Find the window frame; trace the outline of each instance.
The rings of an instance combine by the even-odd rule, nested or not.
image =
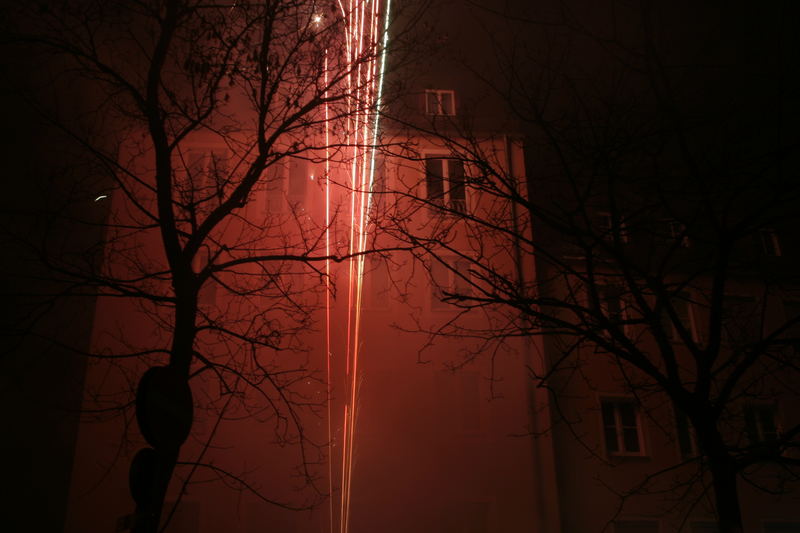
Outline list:
[[[465,162],[461,159],[439,153],[432,152],[423,154],[425,185],[425,199],[430,205],[433,214],[442,212],[456,216],[470,212],[469,197],[467,193],[467,175]],[[442,191],[439,197],[431,197],[431,185],[432,181],[430,176],[437,176],[428,170],[429,161],[440,161],[440,174]],[[451,162],[460,164],[461,170],[461,183],[453,185],[453,179]],[[460,188],[463,192],[460,198],[453,199],[453,191]]]
[[[456,116],[456,102],[455,91],[451,89],[425,89],[424,94],[424,109],[426,115],[431,116],[451,117]],[[443,94],[449,96],[450,105],[450,109],[445,109]],[[431,101],[431,96],[436,104],[436,109],[432,110],[430,105]]]
[[[604,396],[600,398],[600,420],[602,431],[602,438],[607,457],[648,457],[643,424],[643,419],[640,405],[633,397],[625,396]],[[635,419],[635,425],[637,442],[639,450],[634,451],[628,450],[625,444],[625,435],[624,431],[626,427],[622,422],[622,416],[619,407],[623,405],[628,405],[632,406]],[[607,404],[613,408],[615,441],[617,449],[612,451],[608,444],[606,419],[604,409]]]

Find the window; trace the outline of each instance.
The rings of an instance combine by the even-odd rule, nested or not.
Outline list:
[[[776,422],[776,407],[771,404],[747,404],[744,409],[745,425],[745,431],[750,445],[774,442],[778,439],[779,432]]]
[[[427,197],[430,202],[448,210],[461,213],[466,212],[467,208],[466,199],[465,175],[463,161],[457,159],[425,158],[425,169],[427,193]]]
[[[674,410],[676,427],[676,433],[680,455],[684,459],[688,459],[698,456],[698,451],[695,433],[687,416],[682,412],[677,409]]]
[[[469,272],[470,264],[468,260],[451,257],[443,257],[441,261],[432,262],[430,271],[432,284],[431,299],[431,309],[444,309],[448,308],[448,302],[442,301],[450,295],[456,295],[467,296],[471,295],[471,285],[469,281]]]
[[[780,257],[782,253],[779,236],[774,228],[763,228],[759,232],[763,255],[773,257]]]
[[[446,116],[451,116],[455,115],[455,100],[454,91],[450,90],[425,90],[425,111],[427,115]]]
[[[614,522],[614,533],[659,533],[659,522],[651,520],[619,520]]]
[[[601,403],[602,418],[606,451],[611,455],[644,455],[639,409],[636,403],[630,399],[603,399]]]
[[[671,298],[669,302],[677,318],[680,325],[687,330],[691,339],[697,340],[697,334],[692,306],[689,299],[686,295],[676,295]],[[678,326],[666,309],[661,309],[661,315],[662,327],[668,339],[673,342],[680,342],[681,340]]]
[[[629,235],[626,223],[622,219],[617,220],[615,225],[614,217],[608,212],[597,212],[594,218],[595,228],[601,238],[609,242],[614,242],[617,235],[621,243],[629,243]]]

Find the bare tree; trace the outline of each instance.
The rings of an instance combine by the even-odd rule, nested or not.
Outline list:
[[[432,336],[459,336],[475,343],[459,366],[513,339],[541,337],[543,362],[530,368],[534,385],[550,390],[554,424],[582,440],[586,451],[608,466],[623,452],[640,452],[641,441],[615,433],[594,437],[583,434],[586,417],[602,417],[607,431],[617,430],[635,407],[681,447],[682,459],[659,458],[644,478],[624,488],[610,480],[607,488],[625,499],[657,492],[685,517],[706,498],[711,499],[721,532],[742,532],[740,481],[770,493],[784,493],[797,483],[799,421],[791,412],[798,399],[797,351],[796,206],[800,190],[793,176],[797,162],[797,136],[785,125],[797,114],[787,29],[780,24],[788,14],[778,9],[759,14],[751,34],[742,30],[742,14],[727,9],[663,8],[644,1],[641,6],[576,6],[564,1],[505,11],[472,3],[499,69],[478,69],[473,56],[460,64],[511,113],[508,137],[475,127],[482,110],[464,105],[452,111],[428,110],[428,122],[395,115],[397,128],[421,142],[398,155],[400,167],[417,169],[398,173],[393,192],[397,199],[387,230],[399,239],[416,245],[442,300],[456,313],[440,324],[418,324]],[[577,397],[597,389],[625,391],[636,398],[632,406],[591,405]],[[787,406],[778,425],[777,404]],[[513,155],[524,149],[524,165]],[[682,38],[669,40],[681,28]]]
[[[288,0],[221,4],[190,1],[112,2],[87,0],[49,5],[22,5],[9,8],[7,35],[13,46],[33,47],[46,75],[19,82],[21,92],[91,169],[81,176],[71,160],[63,181],[71,194],[43,197],[40,212],[52,228],[98,228],[102,237],[81,246],[78,253],[60,253],[57,233],[45,231],[41,240],[24,244],[46,264],[58,292],[43,290],[27,318],[26,334],[46,336],[33,319],[63,296],[98,298],[98,315],[90,348],[70,347],[92,361],[83,412],[94,417],[121,419],[126,443],[134,408],[141,432],[152,447],[141,450],[132,463],[132,488],[137,504],[135,531],[156,531],[172,474],[178,468],[184,486],[198,470],[277,505],[304,509],[325,497],[327,488],[315,485],[324,461],[324,436],[307,429],[303,422],[322,413],[325,385],[301,333],[311,329],[325,289],[325,261],[339,261],[353,253],[341,240],[326,250],[326,237],[337,215],[326,218],[320,198],[330,165],[351,163],[351,148],[373,144],[356,131],[373,118],[377,98],[371,93],[382,43],[371,26],[357,48],[343,46],[354,17],[365,18],[363,6]],[[274,424],[273,441],[298,449],[299,474],[309,492],[298,503],[275,500],[238,474],[206,460],[219,424],[241,417]],[[192,426],[192,418],[210,422]],[[191,447],[183,443],[193,430]],[[82,98],[64,97],[80,91]]]

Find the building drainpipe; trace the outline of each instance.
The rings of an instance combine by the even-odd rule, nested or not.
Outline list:
[[[526,379],[525,385],[532,436],[533,473],[536,495],[536,513],[537,531],[545,533],[558,533],[560,529],[560,515],[558,497],[557,479],[555,471],[555,459],[551,434],[542,434],[542,423],[549,424],[549,412],[547,390],[541,391]],[[516,202],[512,201],[511,206],[514,241],[514,257],[518,287],[521,293],[525,292],[526,280],[519,234],[519,210]],[[537,365],[533,356],[533,339],[525,335],[522,339],[522,349],[526,368],[535,368],[540,375],[544,375],[544,368],[536,368],[544,365],[544,358],[541,365]],[[512,142],[508,135],[504,135],[506,166],[510,181],[519,194],[520,188],[514,170],[514,163],[512,155]],[[545,418],[544,422],[539,411],[540,402]],[[530,321],[527,317],[521,316],[522,320],[531,326]],[[532,262],[533,279],[535,279],[535,262]],[[545,353],[540,345],[539,353]]]

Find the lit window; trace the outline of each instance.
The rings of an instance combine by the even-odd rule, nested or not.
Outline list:
[[[464,165],[462,161],[457,159],[425,158],[425,170],[427,193],[427,197],[430,202],[437,205],[450,212],[464,213],[467,209]]]
[[[759,232],[763,254],[772,257],[780,257],[782,253],[779,236],[775,229],[771,228],[763,228]]]
[[[425,90],[425,108],[426,114],[431,115],[451,116],[455,115],[455,100],[454,91],[450,90]]]
[[[744,409],[745,425],[745,430],[750,444],[754,444],[775,442],[778,438],[779,433],[776,421],[776,409],[774,405],[768,404],[747,404]]]
[[[602,419],[606,449],[610,455],[644,455],[639,409],[636,403],[628,399],[606,399],[601,402]]]

